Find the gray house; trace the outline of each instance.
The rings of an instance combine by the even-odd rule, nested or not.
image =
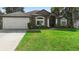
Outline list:
[[[37,26],[43,26],[50,27],[49,17],[50,13],[50,12],[47,11],[43,9],[44,10],[36,10],[29,12],[25,13],[21,12],[16,12],[8,14],[5,14],[1,16],[2,18],[2,28],[5,29],[28,29],[28,23],[30,23],[32,27]]]
[[[56,21],[55,25],[58,27],[67,27],[72,26],[71,21],[70,23],[70,19],[69,21],[68,19],[64,17],[59,17],[61,18],[57,19],[56,19],[55,23]],[[75,15],[73,21],[72,19],[73,23],[73,27],[75,28],[79,28],[79,17],[76,13],[76,17]]]

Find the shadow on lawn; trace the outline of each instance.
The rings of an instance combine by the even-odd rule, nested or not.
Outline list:
[[[73,28],[56,28],[56,30],[66,31],[75,32],[79,29]]]
[[[75,32],[79,29],[73,28],[54,28],[53,30],[65,31]],[[41,33],[41,29],[28,29],[27,32],[36,33]],[[46,29],[44,29],[44,30],[48,30]],[[42,29],[42,30],[43,30],[43,29]]]
[[[39,29],[30,29],[26,31],[28,32],[37,33],[41,33],[41,30]]]

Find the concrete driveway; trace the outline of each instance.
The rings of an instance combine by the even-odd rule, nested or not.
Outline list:
[[[0,30],[0,51],[11,51],[15,50],[16,46],[17,46],[24,35],[25,34],[25,30]]]

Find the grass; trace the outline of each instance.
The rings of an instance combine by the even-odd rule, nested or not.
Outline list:
[[[78,30],[64,29],[62,30],[41,30],[41,32],[27,32],[19,44],[16,49],[16,51],[79,51],[79,30],[77,29]]]

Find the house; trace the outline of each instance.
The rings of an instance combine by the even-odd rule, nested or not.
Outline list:
[[[56,27],[68,27],[68,19],[64,18],[66,17],[61,16],[57,19],[56,20],[56,24],[55,22]]]
[[[6,14],[2,15],[2,19],[3,17],[2,22],[2,28],[5,29],[28,29],[28,23],[32,23],[30,24],[34,27],[35,26],[45,26],[50,27],[50,23],[51,23],[49,19],[50,12],[47,11],[43,9],[44,10],[36,10],[25,13],[21,12],[16,12],[8,14]]]
[[[73,27],[75,28],[79,28],[79,17],[77,13],[75,15],[74,13],[74,17],[73,15],[74,19],[72,19],[72,23],[70,19],[69,21],[68,19],[62,16],[63,17],[58,17],[60,18],[55,20],[56,23],[54,24],[58,27],[68,27],[72,26],[73,23]]]
[[[32,24],[30,25],[33,29],[36,25],[37,27],[41,26],[48,27],[52,28],[57,26],[58,27],[68,27],[70,23],[71,24],[71,22],[69,22],[69,20],[62,16],[60,16],[57,20],[54,14],[52,14],[46,10],[42,9],[44,10],[36,10],[25,13],[21,12],[16,12],[8,14],[0,15],[2,18],[1,23],[2,21],[1,25],[2,24],[1,28],[2,26],[2,29],[29,29],[29,28],[28,24]],[[73,22],[74,28],[79,28],[79,17],[75,17],[74,15],[75,20],[74,18]],[[77,14],[76,13],[76,15],[77,15]]]
[[[57,27],[74,27],[74,28],[79,28],[79,8],[75,8],[75,7],[67,7],[67,8],[66,7],[60,10],[60,11],[62,11],[62,13],[60,12],[60,15],[59,16],[56,16],[58,18],[55,20],[56,23],[55,23]],[[68,14],[64,14],[64,13],[68,13]],[[63,10],[66,10],[66,11],[63,11]],[[63,16],[63,15],[65,15]],[[64,17],[64,16],[66,16]],[[63,14],[62,13],[63,13]]]

